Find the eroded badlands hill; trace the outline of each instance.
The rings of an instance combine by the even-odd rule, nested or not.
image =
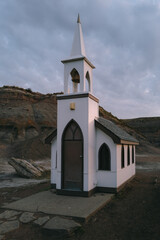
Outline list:
[[[1,151],[2,149],[1,155],[6,155],[9,157],[13,155],[16,157],[38,159],[50,157],[50,153],[49,146],[43,144],[43,140],[46,135],[53,129],[56,127],[56,111],[57,113],[56,94],[47,94],[33,93],[30,89],[26,90],[21,88],[13,87],[4,87],[0,89],[0,133]]]

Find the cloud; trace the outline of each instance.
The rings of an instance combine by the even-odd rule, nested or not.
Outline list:
[[[159,26],[160,18],[160,6],[158,1],[150,1],[134,0],[136,1],[122,0],[109,1],[101,0],[97,1],[59,0],[60,1],[40,0],[6,0],[0,2],[0,85],[16,85],[45,93],[50,92],[63,91],[63,66],[60,60],[69,56],[71,48],[76,20],[78,11],[80,13],[87,55],[96,67],[93,73],[93,80],[94,94],[99,97],[101,105],[107,110],[121,118],[126,118],[142,116],[156,116],[160,115],[160,110],[159,106],[160,98],[160,86],[159,82],[160,76],[159,64],[160,54],[160,46],[159,48],[160,36]]]

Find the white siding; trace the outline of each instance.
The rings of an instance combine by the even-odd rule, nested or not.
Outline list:
[[[57,168],[56,164],[57,166],[56,160],[57,162],[57,155],[56,157],[57,153],[56,155],[57,151],[57,139],[55,138],[51,144],[51,184],[56,184]]]
[[[97,162],[96,160],[97,178],[97,186],[100,187],[116,188],[117,179],[115,178],[117,178],[116,174],[117,176],[116,168],[117,170],[116,155],[116,146],[111,138],[103,132],[97,128],[96,139],[96,156]],[[98,170],[98,155],[99,149],[103,143],[106,143],[108,146],[110,150],[111,156],[111,171],[106,171]]]
[[[124,149],[125,155],[124,153],[125,159],[125,167],[123,168],[121,168],[121,145],[117,145],[117,187],[119,187],[121,185],[133,176],[135,175],[135,160],[133,164],[132,162],[132,147],[130,144],[129,148],[130,146],[130,165],[127,164],[127,157],[128,145],[124,145]],[[135,150],[135,145],[134,148]]]
[[[87,191],[91,190],[94,186],[96,174],[95,173],[95,128],[94,121],[95,117],[98,117],[99,106],[98,103],[88,97],[84,97],[82,98],[66,99],[58,100],[58,107],[57,130],[57,178],[56,180],[58,189],[61,189],[61,153],[62,135],[65,128],[69,121],[73,119],[77,122],[81,129],[82,130],[84,143],[83,144],[83,191]],[[75,110],[70,110],[70,103],[71,103],[74,102],[75,104]]]

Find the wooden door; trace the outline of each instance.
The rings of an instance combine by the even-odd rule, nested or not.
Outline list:
[[[83,190],[83,139],[81,130],[77,123],[75,121],[71,121],[67,126],[65,130],[64,131],[63,137],[62,158],[62,175],[63,173],[62,180],[62,188],[66,190],[72,190],[79,191]]]

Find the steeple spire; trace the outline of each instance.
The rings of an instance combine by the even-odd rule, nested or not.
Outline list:
[[[80,16],[78,12],[77,24],[78,23],[82,23],[80,21]]]
[[[82,29],[80,19],[80,17],[78,13],[77,24],[75,31],[72,47],[71,54],[70,56],[86,56],[84,43]]]

